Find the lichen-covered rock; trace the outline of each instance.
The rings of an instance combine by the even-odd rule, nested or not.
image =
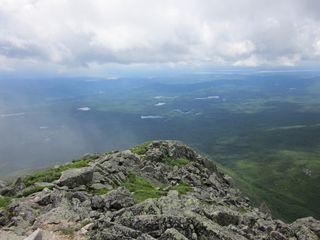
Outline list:
[[[25,186],[22,180],[23,179],[19,177],[15,182],[8,186],[5,185],[0,188],[0,195],[5,196],[10,196],[10,197],[15,195],[25,188]],[[2,184],[4,184],[3,182]]]
[[[298,228],[302,226],[304,226],[308,228],[309,229],[320,238],[320,221],[315,219],[312,217],[308,217],[304,218],[298,219],[292,224],[293,228]]]
[[[270,234],[270,236],[271,240],[285,240],[287,239],[284,235],[279,232],[275,231],[272,231]]]
[[[92,183],[93,173],[93,168],[89,167],[85,167],[87,168],[74,169],[70,169],[63,172],[59,180],[58,181],[58,185],[61,186],[66,186],[69,188],[74,188],[78,186],[85,185],[89,185]]]
[[[8,185],[7,182],[6,182],[2,180],[0,180],[0,192],[1,190],[1,189],[7,186]]]
[[[187,238],[182,234],[180,232],[173,228],[171,228],[167,229],[164,233],[164,234],[161,235],[159,239],[164,240],[188,240],[188,238]]]
[[[9,212],[1,209],[0,212],[0,226],[4,226],[10,221],[8,213]]]
[[[25,240],[42,240],[42,233],[40,229],[38,229],[31,234],[31,235],[24,239]]]
[[[106,203],[102,196],[93,196],[91,199],[91,206],[93,210],[102,210],[106,207]]]
[[[228,208],[222,209],[220,208],[219,210],[209,213],[208,213],[205,215],[216,222],[220,225],[222,226],[235,225],[239,225],[241,217],[239,212],[234,211],[227,209]]]
[[[134,205],[134,201],[132,195],[128,190],[128,189],[121,187],[111,191],[105,195],[104,200],[109,208],[112,210],[119,210],[123,208],[132,207],[130,206]]]
[[[50,191],[49,193],[47,192],[41,192],[41,193],[37,195],[34,199],[34,201],[38,204],[42,206],[46,206],[50,204],[53,200]]]

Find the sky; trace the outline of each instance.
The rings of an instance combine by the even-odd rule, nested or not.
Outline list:
[[[300,66],[319,65],[320,57],[320,0],[159,0],[0,0],[0,73],[34,73],[85,74],[104,73],[114,69],[155,68],[195,68],[203,66],[236,66],[240,67],[283,66]]]

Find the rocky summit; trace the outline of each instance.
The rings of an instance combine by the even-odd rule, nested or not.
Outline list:
[[[135,239],[146,240],[159,239],[182,240],[186,239],[199,240],[239,240],[244,239],[297,240],[320,239],[320,222],[312,217],[303,218],[289,224],[273,218],[266,207],[258,209],[253,206],[248,198],[232,186],[230,178],[218,170],[214,162],[198,154],[183,143],[175,141],[154,141],[139,145],[125,151],[117,151],[101,154],[89,154],[78,160],[50,169],[39,170],[30,175],[19,178],[13,184],[0,183],[0,239],[26,239],[31,240],[50,239],[87,239],[98,240]]]

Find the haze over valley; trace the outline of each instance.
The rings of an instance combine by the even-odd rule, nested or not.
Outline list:
[[[286,219],[293,219],[300,216],[310,215],[319,216],[319,187],[320,165],[318,156],[320,137],[320,97],[318,93],[320,85],[320,74],[317,70],[305,71],[278,71],[270,72],[245,70],[200,74],[189,73],[171,76],[159,76],[152,79],[140,78],[123,78],[115,80],[79,78],[67,79],[55,79],[1,80],[1,91],[0,132],[3,140],[0,145],[1,157],[1,176],[6,177],[36,168],[52,166],[77,158],[86,153],[95,152],[104,152],[115,149],[125,149],[136,144],[155,139],[174,139],[181,140],[218,162],[225,171],[235,178],[236,183],[258,202],[266,201],[275,214]]]

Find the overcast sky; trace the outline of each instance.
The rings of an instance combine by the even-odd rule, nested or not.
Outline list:
[[[46,69],[58,72],[87,71],[96,71],[114,66],[172,66],[199,66],[203,65],[222,66],[277,66],[318,65],[320,58],[320,0],[314,0],[124,0],[0,0],[0,72],[8,71],[12,72],[29,69],[40,70]]]

